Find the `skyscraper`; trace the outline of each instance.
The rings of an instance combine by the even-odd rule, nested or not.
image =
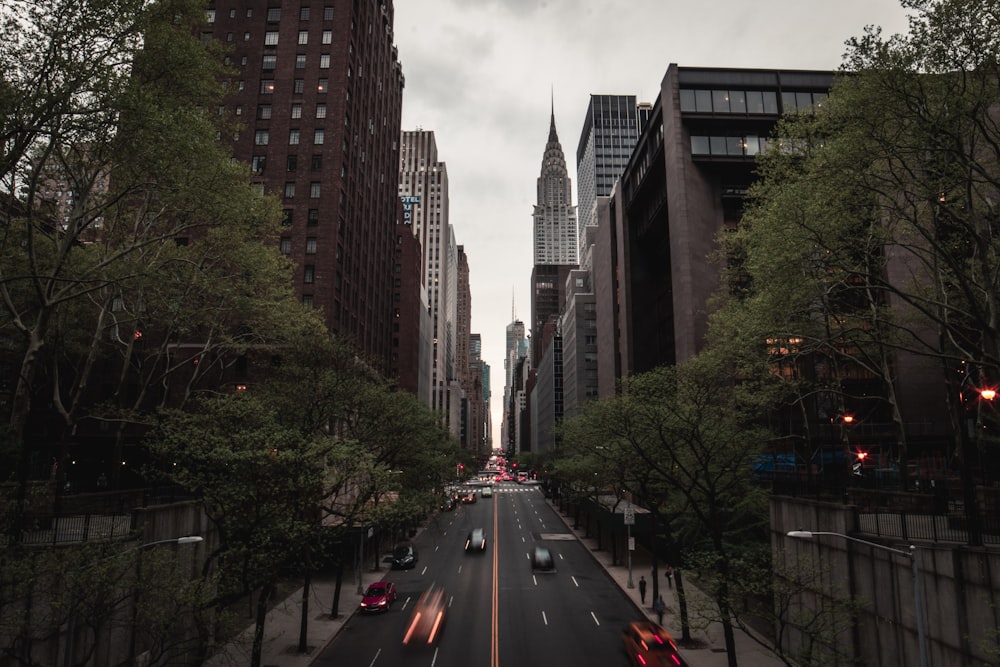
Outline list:
[[[576,208],[572,203],[572,182],[568,175],[565,158],[557,133],[553,111],[551,115],[549,132],[537,185],[537,198],[533,213],[534,233],[534,267],[532,273],[532,334],[531,355],[533,368],[537,365],[547,343],[542,334],[547,322],[559,314],[565,291],[565,281],[570,271],[578,265]]]
[[[581,264],[585,264],[584,258],[585,228],[596,224],[596,197],[610,195],[613,187],[627,165],[644,119],[648,117],[651,107],[648,103],[637,104],[635,95],[599,95],[591,94],[576,154],[577,194],[579,221],[578,239]]]
[[[232,140],[234,157],[251,165],[254,184],[281,198],[285,216],[278,247],[293,260],[295,291],[304,304],[321,309],[330,332],[348,338],[383,371],[391,367],[392,269],[395,228],[400,209],[397,190],[402,89],[404,81],[393,40],[393,2],[333,2],[311,6],[298,0],[215,0],[209,3],[205,38],[215,38],[228,47],[225,63],[237,71],[229,83],[228,108],[245,126]]]
[[[408,209],[407,214],[413,233],[420,242],[423,249],[423,279],[426,289],[432,328],[431,367],[431,407],[446,416],[450,411],[449,386],[455,378],[455,355],[457,307],[457,271],[458,251],[449,222],[448,174],[446,163],[439,161],[434,131],[418,130],[402,132],[401,155],[398,177],[398,191]]]

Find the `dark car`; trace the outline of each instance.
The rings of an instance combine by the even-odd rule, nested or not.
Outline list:
[[[465,552],[483,552],[486,548],[486,540],[484,530],[481,528],[476,528],[469,532],[465,544]]]
[[[632,664],[637,666],[656,667],[664,666],[677,667],[684,667],[688,664],[681,658],[676,644],[667,631],[659,625],[650,621],[639,621],[628,624],[625,629],[622,636],[625,650]]]
[[[455,509],[456,503],[451,497],[447,497],[442,500],[440,507],[440,511],[451,511]]]
[[[390,582],[382,581],[370,585],[363,595],[360,605],[361,612],[387,612],[396,598],[396,588],[394,584]]]
[[[461,502],[465,504],[471,504],[477,502],[477,497],[475,491],[473,491],[468,493],[462,497]]]
[[[410,544],[405,544],[397,547],[394,551],[392,559],[392,569],[407,569],[415,567],[418,558],[416,549]]]
[[[547,548],[540,546],[536,546],[532,555],[532,569],[538,571],[555,571],[554,560],[551,553]]]

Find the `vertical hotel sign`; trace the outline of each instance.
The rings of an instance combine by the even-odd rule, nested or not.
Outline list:
[[[400,197],[403,205],[403,221],[405,225],[412,225],[412,206],[420,204],[420,195],[406,195]]]

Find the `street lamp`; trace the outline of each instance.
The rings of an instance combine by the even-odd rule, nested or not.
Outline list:
[[[917,625],[920,660],[921,667],[929,667],[929,659],[926,635],[922,589],[920,582],[920,570],[918,552],[915,546],[911,545],[908,551],[893,548],[837,532],[819,531],[796,530],[787,532],[788,537],[803,539],[811,539],[816,536],[834,536],[907,557],[911,563],[914,592],[914,602]]]

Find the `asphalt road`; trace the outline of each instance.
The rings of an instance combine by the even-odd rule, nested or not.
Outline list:
[[[504,483],[496,485],[493,497],[458,506],[455,511],[439,514],[415,541],[420,560],[413,570],[388,572],[385,578],[397,584],[399,597],[389,612],[375,616],[355,614],[314,664],[323,667],[400,667],[533,667],[537,665],[628,665],[620,637],[624,624],[642,617],[629,599],[603,571],[544,500],[537,486]],[[417,597],[433,584],[446,588],[449,604],[443,632],[434,646],[415,647],[401,644]],[[533,573],[530,556],[537,544],[547,547],[554,555],[555,572]],[[484,528],[487,540],[485,552],[468,554],[464,550],[465,538],[472,528]]]

